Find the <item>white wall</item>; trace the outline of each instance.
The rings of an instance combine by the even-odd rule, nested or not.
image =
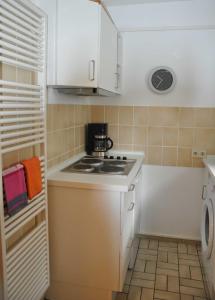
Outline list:
[[[215,107],[215,30],[175,30],[171,31],[155,31],[131,32],[123,34],[123,92],[122,97],[93,99],[93,103],[97,104],[102,103],[110,104],[131,105],[168,106],[184,106]],[[171,93],[164,95],[158,95],[154,93],[148,88],[147,81],[148,72],[153,68],[158,66],[168,66],[175,70],[177,78],[177,83],[175,88]]]
[[[143,168],[143,188],[144,198],[142,203],[141,216],[141,233],[145,234],[165,236],[189,239],[200,240],[201,213],[203,200],[201,198],[203,179],[203,169],[182,168],[172,167],[149,166],[145,165]]]
[[[86,98],[60,94],[55,91],[49,91],[49,95],[48,99],[50,103],[82,103],[124,105],[185,106],[215,107],[215,29],[213,30],[165,30],[129,32],[123,34],[124,43],[123,56],[123,92],[122,96],[109,98],[102,97]],[[152,28],[162,28],[166,26],[191,26],[196,25],[200,26],[211,25],[215,25],[215,0],[189,0],[187,1],[169,1],[161,3],[148,3],[140,5],[130,5],[114,6],[110,7],[111,14],[119,27],[124,27],[135,30],[142,26]],[[177,78],[177,84],[175,90],[167,95],[157,95],[151,92],[146,83],[146,77],[150,68],[166,65],[171,67],[175,70]],[[31,0],[47,12],[49,10],[49,39],[54,43],[50,43],[49,54],[48,67],[53,66],[55,58],[54,48],[55,36],[56,11],[57,7],[56,0],[51,1]]]

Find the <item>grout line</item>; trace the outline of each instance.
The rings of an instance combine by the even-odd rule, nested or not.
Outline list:
[[[177,244],[177,251],[178,265],[178,276],[179,290],[179,296],[181,300],[181,287],[180,282],[181,284],[180,279],[181,281],[180,276],[180,269],[179,256],[178,245],[178,241]]]
[[[153,288],[153,300],[155,296],[156,281],[157,273],[158,258],[158,253],[159,249],[158,251],[159,247],[159,243],[160,243],[158,239],[158,241],[157,256],[156,264],[155,273],[154,290]]]

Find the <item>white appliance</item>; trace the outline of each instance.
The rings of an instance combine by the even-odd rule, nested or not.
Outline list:
[[[208,291],[210,295],[211,299],[215,299],[215,178],[210,175],[209,171],[207,171],[207,184],[203,188],[203,199],[204,201],[202,213],[202,224],[201,228],[202,248],[202,261],[204,269],[206,284],[207,282]]]

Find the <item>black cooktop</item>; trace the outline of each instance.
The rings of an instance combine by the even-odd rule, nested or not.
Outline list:
[[[62,172],[72,173],[93,174],[98,174],[102,175],[106,174],[113,175],[128,175],[134,165],[136,161],[135,159],[127,159],[127,157],[122,157],[118,156],[116,157],[113,156],[101,158],[97,158],[89,156],[85,156],[76,162],[63,169]]]

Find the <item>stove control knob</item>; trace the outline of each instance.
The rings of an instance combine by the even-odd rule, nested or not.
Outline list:
[[[124,155],[123,160],[127,160],[127,156],[126,158]]]
[[[122,158],[119,156],[117,156],[117,160],[120,160]]]
[[[110,159],[114,159],[114,156],[110,156]]]

